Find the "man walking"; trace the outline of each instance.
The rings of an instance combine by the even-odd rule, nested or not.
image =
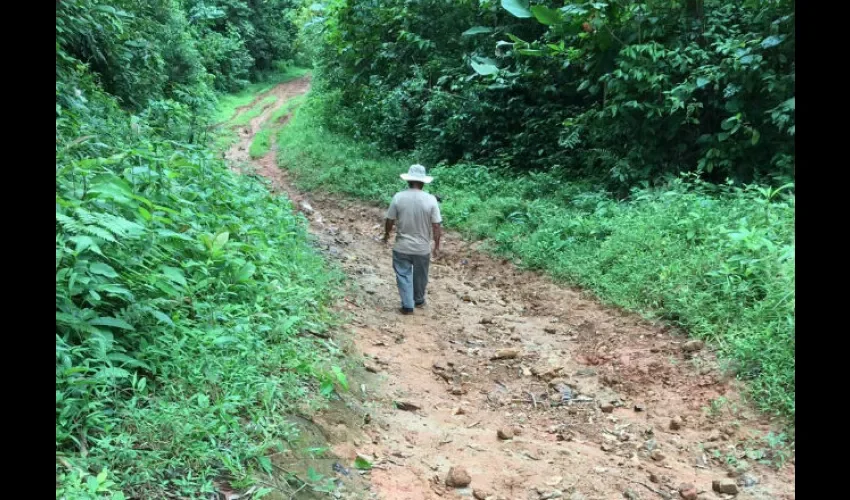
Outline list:
[[[396,193],[386,214],[384,242],[388,241],[393,226],[397,221],[397,231],[393,254],[393,266],[397,279],[397,284],[401,300],[401,314],[413,314],[414,306],[421,307],[425,305],[425,293],[428,280],[432,237],[434,241],[433,255],[438,259],[441,236],[441,215],[437,199],[432,195],[422,191],[424,185],[429,183],[434,179],[426,174],[425,167],[416,163],[410,167],[408,173],[399,176],[408,183],[410,189]]]

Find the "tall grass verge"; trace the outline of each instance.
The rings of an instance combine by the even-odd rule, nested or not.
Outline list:
[[[261,473],[273,473],[269,454],[297,449],[298,431],[287,415],[318,404],[348,383],[340,368],[346,362],[337,345],[307,332],[323,332],[335,323],[329,308],[341,287],[341,274],[310,246],[304,218],[294,214],[286,197],[273,197],[260,181],[233,173],[207,146],[175,140],[191,113],[171,103],[170,113],[133,116],[119,108],[115,99],[102,91],[79,65],[65,77],[73,84],[57,83],[56,220],[56,462],[57,499],[132,498],[209,498],[218,491],[217,480],[225,480],[235,488],[248,488]],[[269,490],[258,483],[255,495]]]

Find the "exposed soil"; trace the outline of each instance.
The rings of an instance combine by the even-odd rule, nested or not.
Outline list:
[[[243,172],[247,167],[271,180],[274,191],[285,192],[310,221],[310,229],[322,250],[338,261],[357,291],[340,303],[348,315],[351,337],[369,372],[352,387],[364,415],[352,419],[331,411],[312,419],[323,429],[345,471],[338,474],[350,495],[387,499],[480,498],[524,499],[733,498],[713,491],[712,480],[732,480],[741,499],[795,499],[795,470],[793,455],[779,470],[759,463],[757,454],[780,458],[759,439],[774,428],[740,399],[735,381],[722,375],[710,349],[690,342],[678,332],[648,322],[634,315],[603,306],[583,293],[489,256],[450,231],[444,237],[444,254],[432,264],[426,307],[409,316],[400,315],[389,247],[379,241],[385,209],[321,193],[301,193],[295,189],[288,173],[277,167],[274,150],[265,158],[251,163],[246,152],[252,136],[284,100],[309,90],[307,78],[285,83],[270,91],[281,98],[249,125],[227,156]],[[445,484],[450,467],[464,467],[472,479],[468,487],[449,487]],[[358,453],[369,458],[376,467],[361,476],[352,465]],[[681,486],[689,482],[695,492]]]

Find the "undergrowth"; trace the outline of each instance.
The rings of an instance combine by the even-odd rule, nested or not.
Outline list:
[[[711,185],[689,178],[672,179],[661,189],[634,189],[626,201],[619,201],[584,184],[566,181],[558,171],[511,176],[478,165],[460,164],[429,169],[435,180],[429,189],[441,195],[446,226],[455,227],[468,237],[488,240],[492,251],[511,257],[525,267],[545,270],[556,278],[590,289],[604,301],[685,327],[691,336],[710,340],[739,377],[748,381],[754,403],[762,409],[792,419],[795,414],[795,351],[794,196],[785,190],[754,186],[743,188]],[[305,189],[318,188],[387,204],[394,192],[404,188],[397,175],[406,170],[412,159],[377,156],[373,148],[328,131],[320,123],[322,100],[316,96],[298,110],[280,136],[279,164],[295,173],[297,182]]]
[[[298,96],[287,101],[271,114],[269,118],[263,125],[262,129],[255,135],[249,148],[249,155],[254,159],[263,157],[270,152],[274,138],[281,127],[283,118],[304,101],[305,96]]]
[[[218,490],[215,480],[226,480],[235,488],[245,488],[273,469],[268,455],[296,447],[297,429],[286,417],[298,405],[319,400],[346,384],[339,347],[306,332],[322,332],[334,323],[327,306],[336,296],[342,276],[310,247],[303,217],[294,215],[286,197],[273,197],[259,180],[234,175],[207,145],[180,140],[192,111],[170,100],[154,103],[161,112],[132,115],[119,108],[115,99],[101,90],[82,65],[57,65],[56,252],[56,464],[57,498],[208,498]],[[259,483],[255,498],[270,490]]]

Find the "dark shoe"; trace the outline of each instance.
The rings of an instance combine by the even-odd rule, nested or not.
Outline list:
[[[402,307],[400,310],[401,314],[405,315],[409,315],[414,313],[414,309],[410,308],[406,308]]]
[[[425,301],[415,304],[416,309],[417,308],[421,308],[425,306]]]

